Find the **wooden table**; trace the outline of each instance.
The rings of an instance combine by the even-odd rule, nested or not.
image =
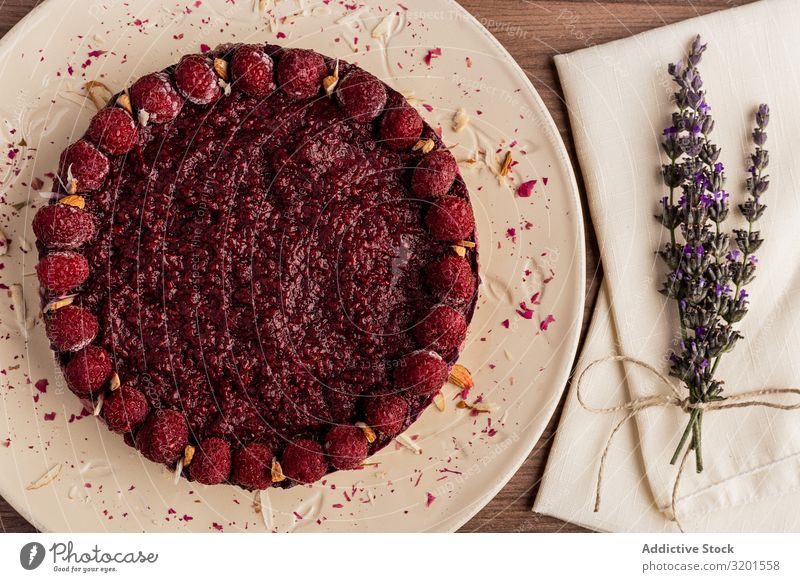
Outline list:
[[[553,55],[603,43],[694,16],[746,3],[753,0],[461,0],[461,4],[497,37],[526,72],[551,112],[576,168],[574,149],[566,110],[552,59]],[[461,531],[506,532],[576,532],[584,530],[574,525],[530,511],[545,465],[561,410],[561,404],[531,455],[501,492],[464,527]],[[592,229],[587,227],[587,275],[586,306],[582,334],[583,339],[592,312],[602,274],[596,242]],[[35,0],[5,0],[0,3],[0,34],[4,34],[39,2]],[[35,529],[0,497],[0,529],[9,532],[31,532]],[[578,182],[584,198],[582,179],[578,174]]]

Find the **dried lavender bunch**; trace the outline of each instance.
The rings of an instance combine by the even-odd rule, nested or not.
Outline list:
[[[657,217],[670,234],[670,241],[658,252],[669,269],[661,293],[678,303],[681,337],[678,349],[670,352],[670,375],[680,379],[688,391],[690,419],[670,463],[675,464],[691,437],[690,448],[694,450],[697,473],[703,470],[701,440],[703,411],[694,404],[723,400],[723,382],[714,378],[721,356],[732,350],[742,336],[734,327],[748,311],[747,293],[744,287],[754,279],[757,261],[755,254],[764,241],[753,227],[767,209],[761,199],[770,184],[765,172],[769,162],[768,152],[764,148],[767,138],[766,130],[769,120],[769,108],[764,104],[758,110],[753,138],[755,145],[746,186],[748,199],[738,207],[748,223],[748,229],[733,229],[735,249],[731,249],[731,236],[722,231],[722,225],[730,213],[730,196],[725,187],[726,178],[718,147],[710,139],[714,126],[698,66],[707,47],[697,35],[692,44],[686,61],[669,65],[668,71],[677,86],[674,98],[677,110],[672,114],[672,125],[664,130],[662,145],[670,161],[662,166],[662,176],[669,193],[661,199],[662,212]]]

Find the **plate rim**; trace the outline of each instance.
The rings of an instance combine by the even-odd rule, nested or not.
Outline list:
[[[568,186],[571,200],[575,207],[576,214],[579,218],[576,222],[579,241],[576,247],[577,254],[579,286],[578,312],[581,313],[580,324],[572,325],[567,339],[572,360],[566,370],[562,370],[557,383],[561,387],[545,408],[539,410],[544,413],[547,419],[537,437],[530,442],[525,454],[508,466],[495,486],[473,503],[468,510],[459,512],[458,517],[454,519],[441,521],[438,525],[446,525],[444,529],[448,532],[454,532],[458,530],[471,519],[495,497],[517,473],[522,465],[530,456],[552,418],[570,379],[578,351],[586,299],[586,239],[582,205],[574,166],[571,162],[564,141],[552,116],[541,97],[526,73],[500,41],[472,14],[455,0],[444,0],[450,5],[461,12],[473,27],[485,36],[504,58],[505,62],[522,82],[522,86],[533,100],[548,130],[555,138],[555,151],[566,168],[569,181]]]

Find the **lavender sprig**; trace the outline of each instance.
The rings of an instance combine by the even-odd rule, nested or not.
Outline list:
[[[683,382],[689,392],[690,418],[670,463],[676,463],[690,436],[698,473],[703,470],[701,441],[702,409],[690,405],[722,400],[723,383],[713,377],[723,353],[730,352],[742,336],[733,326],[743,318],[748,309],[747,294],[743,287],[754,279],[757,261],[754,254],[763,242],[753,225],[762,216],[765,208],[760,198],[770,185],[764,172],[770,160],[765,149],[769,110],[766,105],[759,108],[753,139],[756,145],[747,182],[748,200],[738,207],[749,223],[748,230],[733,230],[737,250],[730,250],[731,237],[720,228],[730,213],[729,193],[725,188],[725,166],[719,161],[721,150],[711,140],[714,122],[698,68],[707,47],[698,35],[693,41],[686,61],[669,65],[668,71],[677,87],[673,97],[678,110],[673,113],[671,126],[664,130],[663,147],[670,162],[662,166],[662,175],[669,194],[661,198],[661,212],[657,217],[670,233],[670,240],[659,253],[669,268],[661,293],[677,302],[681,335],[679,348],[670,353],[670,374]]]
[[[760,232],[753,230],[754,225],[763,215],[767,207],[762,201],[762,197],[769,187],[769,176],[765,174],[769,164],[769,152],[764,148],[768,137],[766,130],[769,124],[770,112],[768,105],[761,104],[755,116],[756,126],[752,134],[752,140],[755,146],[754,151],[750,156],[749,176],[746,181],[747,200],[738,207],[748,223],[748,229],[733,229],[734,237],[738,249],[731,252],[732,270],[731,277],[736,286],[733,296],[734,302],[728,306],[724,316],[730,324],[738,323],[748,311],[747,293],[744,287],[754,280],[758,261],[756,253],[764,242]],[[720,362],[721,354],[715,360],[711,370],[712,375]]]

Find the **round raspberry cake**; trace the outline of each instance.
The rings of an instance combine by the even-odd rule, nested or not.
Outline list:
[[[473,212],[457,164],[438,136],[402,96],[360,68],[307,50],[265,45],[224,45],[206,54],[185,55],[175,66],[140,78],[95,115],[85,135],[62,152],[54,199],[32,221],[41,257],[36,269],[42,290],[46,331],[72,391],[144,456],[203,484],[232,483],[251,490],[315,482],[331,471],[355,469],[413,422],[439,392],[462,347],[475,304],[478,279]]]

